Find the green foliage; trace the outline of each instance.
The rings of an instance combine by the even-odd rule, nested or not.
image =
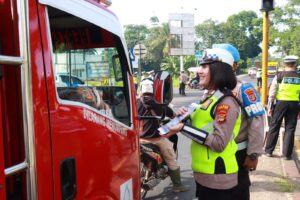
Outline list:
[[[189,70],[187,69],[191,67],[196,67],[197,65],[196,59],[195,56],[184,56],[184,67],[185,71]]]
[[[179,88],[179,77],[177,76],[173,76],[172,79],[173,88]]]
[[[156,16],[152,16],[150,19],[151,24],[154,25],[158,25],[159,21],[158,17]]]
[[[197,39],[198,37],[197,47],[199,50],[209,48],[211,48],[213,43],[219,43],[221,42],[222,34],[221,28],[218,24],[217,21],[211,20],[213,19],[210,19],[206,20],[202,23],[195,26],[195,31]]]
[[[242,73],[246,72],[248,67],[255,65],[256,60],[261,62],[261,49],[259,45],[262,41],[262,18],[258,17],[256,13],[252,11],[242,11],[229,17],[226,22],[220,23],[211,19],[207,19],[202,23],[195,26],[195,32],[196,38],[195,47],[196,51],[207,48],[211,48],[214,43],[230,43],[237,47],[240,53],[241,59],[239,63],[238,73]],[[142,71],[158,70],[162,69],[171,71],[175,75],[179,75],[180,62],[178,57],[168,55],[170,39],[169,35],[170,31],[167,22],[161,25],[157,25],[158,19],[155,15],[149,19],[156,26],[149,28],[144,25],[129,25],[125,26],[125,37],[128,47],[133,48],[139,42],[145,43],[148,52],[146,56],[142,61]],[[290,54],[300,55],[300,0],[287,0],[287,4],[281,8],[276,7],[274,11],[270,12],[270,28],[269,35],[270,37],[269,46],[277,46],[277,51],[285,55]],[[184,69],[191,67],[198,66],[194,56],[184,56]],[[269,58],[274,62],[275,58]]]
[[[169,30],[168,25],[166,24],[161,25],[163,26],[152,27],[154,28],[149,29],[149,33],[147,38],[145,42],[145,44],[147,47],[148,52],[146,56],[145,61],[148,63],[154,62],[155,63],[160,63],[164,56],[165,56],[165,52],[164,51],[168,44]]]
[[[257,56],[261,52],[261,48],[259,46],[262,38],[261,29],[261,25],[255,12],[251,11],[243,11],[235,15],[230,16],[227,21],[225,25],[228,31],[224,31],[224,40],[234,45],[238,48],[242,60],[247,60],[247,58],[253,58]]]
[[[274,181],[277,186],[279,187],[280,191],[284,192],[293,193],[300,190],[300,187],[296,185],[298,184],[292,183],[294,182],[290,180],[285,177],[280,177],[280,179]]]
[[[239,62],[241,68],[245,68],[247,66],[246,63],[247,58],[253,58],[257,56],[261,52],[261,48],[259,46],[262,38],[261,25],[261,20],[257,16],[255,12],[251,11],[243,11],[239,13],[232,16],[231,15],[225,23],[219,23],[210,19],[205,21],[201,24],[196,25],[195,30],[198,40],[197,44],[199,49],[207,48],[211,48],[213,44],[218,43],[228,43],[232,44],[237,47],[240,53],[241,59],[240,64]]]
[[[162,60],[161,67],[162,70],[166,70],[172,72],[175,76],[179,76],[180,70],[180,57],[178,56],[167,56]],[[185,56],[183,57],[184,65],[184,70],[187,71],[188,69],[188,68],[197,66],[197,65],[196,61],[195,56]]]
[[[127,47],[129,48],[133,48],[136,44],[141,43],[143,43],[146,38],[149,31],[147,27],[148,26],[142,25],[126,25],[125,27],[124,36],[125,34],[125,39],[127,43]]]
[[[160,66],[162,70],[164,70],[172,72],[173,74],[178,76],[180,71],[180,64],[179,57],[175,56],[167,56],[169,57],[165,57],[162,61],[161,65]]]
[[[288,0],[288,3],[282,7],[278,7],[271,13],[270,17],[271,21],[270,34],[270,45],[277,46],[277,52],[283,53],[283,55],[287,55],[291,54],[300,55],[300,36],[299,38],[300,32],[300,0]]]

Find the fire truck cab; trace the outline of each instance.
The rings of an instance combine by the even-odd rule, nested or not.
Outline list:
[[[0,140],[0,199],[28,200],[79,199],[99,200],[106,199],[140,199],[140,194],[138,124],[134,88],[127,50],[120,23],[115,15],[104,6],[101,1],[91,0],[0,0]],[[65,79],[58,82],[57,77]],[[80,80],[78,84],[75,80]]]

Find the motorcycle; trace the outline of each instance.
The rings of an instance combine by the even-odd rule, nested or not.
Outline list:
[[[200,89],[199,81],[195,79],[192,79],[188,84],[189,88],[192,89]]]
[[[142,144],[140,145],[141,159],[141,165],[140,169],[141,179],[141,199],[145,198],[148,191],[151,190],[167,177],[169,176],[168,173],[168,167],[161,155],[159,148],[155,145],[150,143],[148,144]],[[177,153],[177,135],[175,135],[169,138],[174,144],[173,148],[174,148],[176,155]]]
[[[168,177],[168,169],[167,165],[161,156],[159,148],[153,144],[150,143],[146,144],[140,144],[140,151],[141,161],[140,165],[141,183],[141,199],[145,198],[148,191],[151,190],[167,177]],[[173,98],[173,94],[172,79],[171,74],[165,71],[160,71],[155,74],[154,79],[154,91],[156,91],[154,97],[157,104],[164,106],[164,109],[171,102]],[[165,123],[169,121],[166,117],[165,119],[166,113],[164,110],[161,116],[139,116],[139,120],[147,120],[151,119],[156,120],[158,119],[161,120],[160,123]],[[177,134],[169,138],[173,143],[173,147],[176,154],[177,154]]]

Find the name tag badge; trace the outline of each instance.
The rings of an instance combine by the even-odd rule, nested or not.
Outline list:
[[[213,101],[212,99],[207,99],[206,101],[201,104],[201,109],[203,110],[207,110],[210,105]]]

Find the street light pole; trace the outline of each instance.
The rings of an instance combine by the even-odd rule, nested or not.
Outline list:
[[[269,32],[269,22],[268,11],[266,11],[264,12],[263,21],[263,40],[262,59],[262,101],[263,105],[266,105],[267,103],[267,78],[268,80],[267,73],[268,67],[267,62],[268,64],[268,44],[269,36],[268,38]]]
[[[262,96],[261,94],[262,100],[262,104],[265,105],[267,104],[267,78],[268,58],[268,50],[269,44],[268,46],[269,36],[268,38],[269,32],[269,11],[275,10],[274,9],[274,0],[262,0],[262,6],[261,11],[263,11],[263,37],[262,62]]]

